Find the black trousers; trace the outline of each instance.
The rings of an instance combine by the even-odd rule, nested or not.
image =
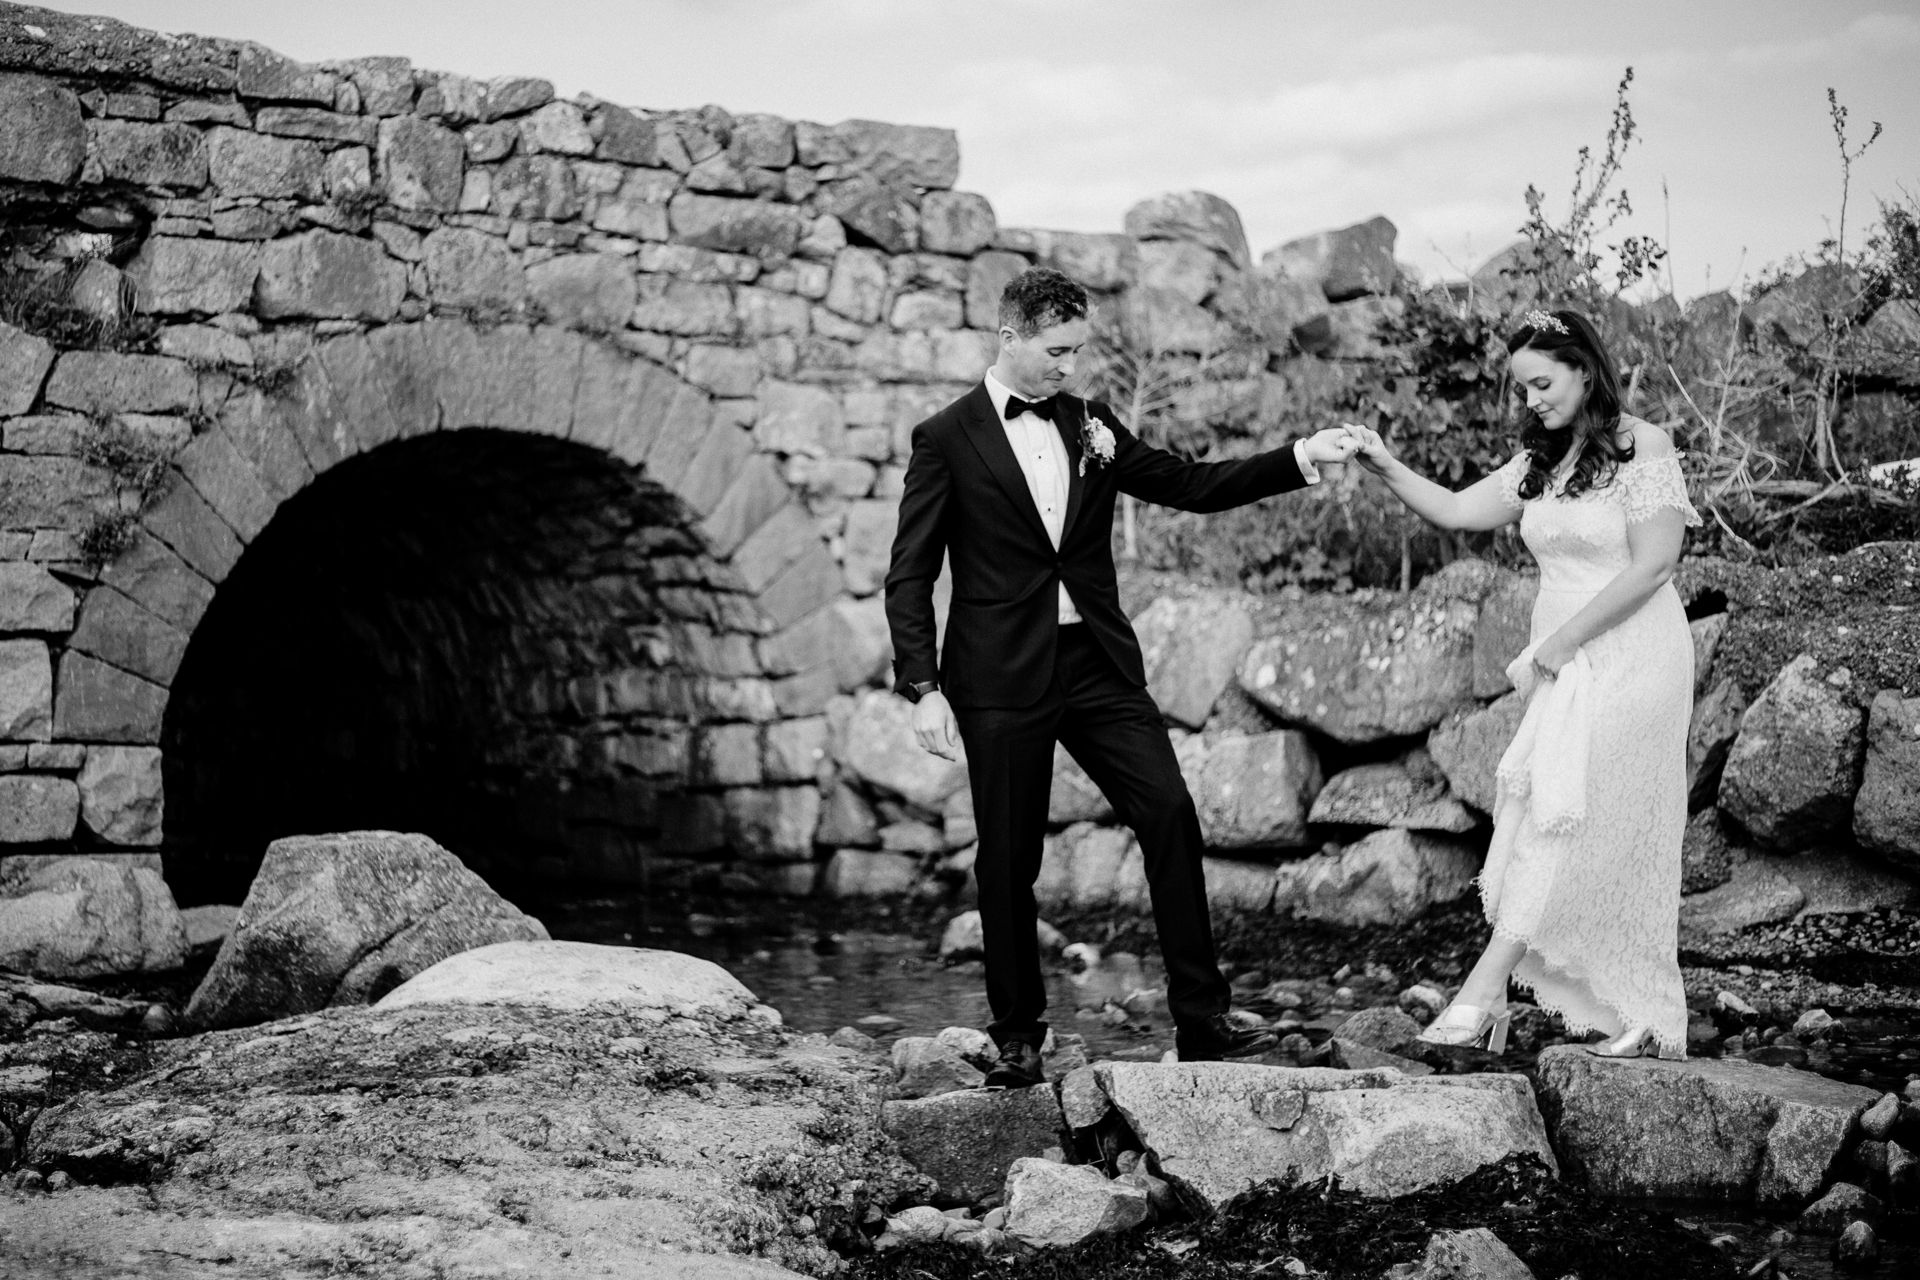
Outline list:
[[[1168,1007],[1180,1028],[1229,1009],[1231,990],[1217,968],[1202,868],[1203,843],[1198,818],[1158,709],[1146,691],[1125,680],[1084,624],[1061,628],[1053,682],[1038,703],[1026,707],[955,710],[967,754],[979,839],[975,868],[983,927],[991,1035],[998,1045],[1020,1040],[1038,1047],[1046,1036],[1046,991],[1039,961],[1033,888],[1040,869],[1057,740],[1087,772],[1140,842],[1160,946],[1169,978]]]

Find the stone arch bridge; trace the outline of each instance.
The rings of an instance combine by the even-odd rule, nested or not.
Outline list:
[[[272,835],[375,824],[427,830],[491,873],[636,883],[653,857],[731,869],[740,885],[806,890],[833,770],[829,725],[857,690],[884,682],[888,653],[879,597],[910,427],[985,370],[1000,288],[1031,262],[1060,266],[1168,350],[1215,349],[1254,293],[1247,245],[1232,207],[1200,192],[1148,201],[1111,235],[1001,229],[984,197],[954,190],[960,155],[951,130],[856,121],[828,126],[723,111],[639,111],[513,76],[482,82],[384,57],[308,66],[253,46],[0,3],[0,853],[162,853],[183,899],[235,896]]]

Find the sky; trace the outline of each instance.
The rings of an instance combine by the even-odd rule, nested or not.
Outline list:
[[[1880,120],[1886,132],[1853,166],[1846,239],[1855,248],[1881,201],[1920,195],[1920,0],[1615,0],[1577,5],[1367,0],[739,0],[342,0],[305,4],[235,0],[81,0],[48,7],[110,16],[154,29],[256,40],[304,61],[398,53],[422,66],[474,75],[527,74],[635,107],[676,108],[713,104],[829,123],[853,117],[954,127],[961,142],[961,188],[986,194],[1004,225],[1111,232],[1134,202],[1164,191],[1199,189],[1221,194],[1238,208],[1256,256],[1290,238],[1384,214],[1400,228],[1397,256],[1431,279],[1461,275],[1514,238],[1529,183],[1547,192],[1549,215],[1564,213],[1578,148],[1603,143],[1620,74],[1633,67],[1632,105],[1640,133],[1621,176],[1636,214],[1614,234],[1651,234],[1669,246],[1673,289],[1682,298],[1731,284],[1835,234],[1843,176],[1824,94],[1837,90],[1856,144]]]

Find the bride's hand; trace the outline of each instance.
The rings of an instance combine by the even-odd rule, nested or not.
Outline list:
[[[1342,427],[1356,442],[1355,461],[1364,468],[1376,474],[1382,473],[1393,458],[1378,432],[1361,424],[1343,423]]]
[[[1559,640],[1557,636],[1550,636],[1540,644],[1532,659],[1533,665],[1544,678],[1555,678],[1574,656],[1577,647],[1568,645]]]

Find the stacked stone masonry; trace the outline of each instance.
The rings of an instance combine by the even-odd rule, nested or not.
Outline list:
[[[720,110],[654,111],[556,95],[541,79],[474,80],[383,57],[305,66],[260,47],[0,5],[0,176],[9,290],[98,322],[86,338],[0,323],[0,766],[5,842],[15,850],[145,851],[202,845],[240,791],[352,792],[316,748],[305,780],[248,766],[290,749],[256,725],[276,715],[403,785],[456,770],[475,825],[503,820],[550,872],[632,882],[646,854],[730,863],[750,881],[806,884],[823,824],[836,821],[828,705],[885,679],[888,654],[879,598],[911,425],[975,381],[990,361],[1000,288],[1035,261],[1064,268],[1096,291],[1099,306],[1194,347],[1215,341],[1252,259],[1231,207],[1199,193],[1143,204],[1123,236],[1001,229],[984,197],[956,190],[958,143],[951,130],[856,120],[830,126]],[[115,463],[130,451],[166,461],[157,484]],[[356,695],[373,709],[349,714],[313,705]],[[366,673],[376,647],[392,671]]]
[[[958,140],[944,128],[624,107],[523,77],[478,81],[382,57],[306,66],[263,48],[0,4],[0,281],[9,295],[0,328],[0,850],[154,856],[188,895],[236,900],[272,836],[378,825],[427,830],[488,875],[656,884],[686,876],[736,892],[879,894],[965,879],[974,831],[964,772],[919,752],[891,696],[881,589],[913,424],[966,389],[991,362],[1000,290],[1035,262],[1068,271],[1136,344],[1191,356],[1252,342],[1246,376],[1219,381],[1221,399],[1284,420],[1288,388],[1377,353],[1373,323],[1395,310],[1392,225],[1381,219],[1252,254],[1233,207],[1200,191],[1145,200],[1113,235],[1002,228],[985,198],[958,190]],[[1223,903],[1354,921],[1395,921],[1467,890],[1514,708],[1502,671],[1525,638],[1531,583],[1467,562],[1405,599],[1273,607],[1230,592],[1155,601],[1136,622],[1212,848],[1208,880]],[[1870,717],[1832,712],[1845,774],[1801,803],[1758,775],[1735,739],[1822,698],[1813,673],[1778,691],[1703,683],[1693,753],[1697,800],[1777,845],[1847,836],[1905,867],[1920,865],[1910,786],[1912,701],[1887,692]],[[1084,905],[1140,899],[1139,855],[1090,780],[1061,753],[1043,896]],[[1323,770],[1329,746],[1357,767]]]

